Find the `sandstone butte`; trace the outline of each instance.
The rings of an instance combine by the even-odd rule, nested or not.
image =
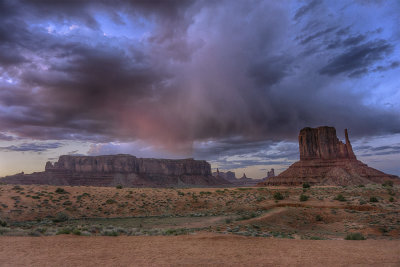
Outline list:
[[[0,179],[0,182],[11,184],[35,184],[58,185],[80,186],[84,185],[95,186],[115,186],[119,185],[133,187],[186,187],[190,186],[199,187],[229,185],[229,182],[219,177],[213,177],[211,171],[211,167],[209,163],[203,160],[185,159],[176,160],[168,159],[138,158],[131,155],[122,154],[118,155],[90,156],[76,156],[66,155],[60,156],[58,161],[53,164],[47,161],[44,172],[37,172],[30,174],[21,173]]]
[[[282,185],[287,186],[293,186],[300,185],[307,182],[314,185],[355,185],[375,183],[381,183],[390,180],[396,183],[400,183],[399,177],[387,174],[368,166],[357,159],[353,151],[348,135],[347,129],[345,129],[345,143],[341,142],[336,135],[336,129],[333,127],[322,126],[317,128],[305,128],[301,130],[298,138],[299,142],[300,161],[295,162],[286,170],[277,176],[269,178],[265,181],[259,183],[258,186]]]

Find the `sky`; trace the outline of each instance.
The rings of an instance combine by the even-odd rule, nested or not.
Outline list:
[[[44,170],[45,161],[55,161],[61,154],[94,155],[126,153],[140,157],[205,159],[221,170],[233,170],[239,178],[245,171],[247,177],[262,178],[271,167],[280,172],[299,159],[297,138],[300,128],[326,125],[336,127],[339,138],[344,139],[343,132],[347,127],[357,157],[369,165],[389,173],[400,175],[400,14],[400,2],[396,0],[331,1],[205,0],[140,0],[120,1],[36,0],[0,0],[0,176]]]

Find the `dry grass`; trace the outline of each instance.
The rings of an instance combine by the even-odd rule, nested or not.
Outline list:
[[[360,232],[370,239],[398,239],[400,231],[400,204],[398,200],[400,196],[399,187],[388,188],[380,185],[371,185],[364,187],[312,187],[306,190],[300,187],[238,188],[221,189],[217,188],[166,189],[140,188],[80,187],[26,186],[0,185],[0,219],[8,223],[8,227],[1,227],[0,234],[7,235],[53,235],[59,231],[74,232],[89,235],[99,235],[113,231],[121,235],[144,235],[183,234],[199,231],[204,231],[252,236],[304,239],[343,239],[349,232]],[[310,197],[307,201],[299,201],[302,193]],[[278,192],[283,196],[283,200],[277,200],[274,196]],[[339,194],[343,195],[345,201],[334,200]],[[371,196],[375,197],[378,202],[370,202]]]

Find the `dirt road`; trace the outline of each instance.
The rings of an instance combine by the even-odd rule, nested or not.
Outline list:
[[[377,240],[355,241],[333,240],[304,240],[272,239],[212,234],[203,233],[194,235],[174,236],[103,237],[105,236],[88,237],[72,236],[67,235],[46,237],[14,237],[6,236],[0,237],[0,266],[118,266],[201,265],[260,266],[271,265],[276,266],[296,265],[301,266],[350,266],[354,265],[363,266],[373,265],[386,266],[400,266],[400,241]]]

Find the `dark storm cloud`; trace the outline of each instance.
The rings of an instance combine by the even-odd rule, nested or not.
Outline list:
[[[366,40],[367,36],[365,35],[360,34],[358,35],[349,37],[343,40],[339,38],[338,38],[331,42],[327,45],[327,49],[337,49],[337,48],[353,46],[357,45],[363,41]]]
[[[17,65],[22,63],[25,62],[26,62],[26,59],[24,57],[17,53],[11,52],[11,53],[9,52],[13,50],[9,47],[8,48],[3,46],[2,47],[2,51],[0,51],[0,64],[3,66]]]
[[[304,45],[316,39],[334,31],[337,28],[335,27],[331,27],[326,29],[325,29],[312,34],[308,36],[301,40],[300,44]]]
[[[288,74],[291,63],[291,59],[287,57],[283,56],[272,57],[263,59],[258,62],[256,61],[249,69],[249,75],[254,78],[255,81],[261,86],[270,86],[277,83],[282,79]]]
[[[18,145],[14,145],[6,147],[0,147],[0,150],[6,151],[10,151],[29,152],[41,152],[49,150],[58,148],[63,146],[63,144],[59,142],[56,142],[52,143],[25,143]]]
[[[298,130],[306,126],[333,125],[341,129],[349,127],[353,136],[400,132],[399,116],[394,111],[365,105],[363,101],[368,95],[353,92],[337,77],[339,73],[358,78],[366,73],[391,71],[397,69],[398,61],[394,60],[395,42],[379,32],[371,33],[376,29],[359,29],[346,17],[341,24],[337,18],[329,16],[325,1],[311,1],[290,11],[287,5],[272,1],[122,1],[43,1],[0,1],[0,84],[0,131],[10,132],[18,136],[45,140],[50,139],[88,140],[97,142],[146,140],[179,152],[192,153],[192,142],[215,141],[206,152],[197,147],[199,156],[253,154],[260,148],[270,149],[269,143],[286,139],[295,140]],[[104,35],[105,17],[113,21],[116,34],[122,26],[135,23],[144,28],[139,37],[121,35],[109,36]],[[294,158],[294,149],[282,156]],[[267,154],[273,160],[283,155]],[[331,49],[324,49],[332,43],[337,44]]]
[[[361,34],[360,34],[356,36],[349,37],[343,41],[343,45],[345,46],[349,46],[358,45],[358,44],[366,39],[366,36]]]
[[[372,70],[375,72],[381,72],[397,68],[400,66],[400,62],[398,61],[393,61],[395,62],[391,62],[389,65],[385,66],[378,66],[374,69]]]
[[[244,168],[256,165],[289,165],[298,159],[298,144],[294,143],[269,141],[248,141],[235,138],[233,139],[220,140],[217,142],[195,147],[195,157],[201,159],[207,159],[218,164],[221,169],[227,169]]]
[[[350,76],[357,76],[365,72],[367,72],[366,68],[371,66],[374,63],[380,60],[385,56],[389,55],[393,50],[393,45],[389,43],[385,40],[375,40],[367,43],[352,47],[341,54],[332,58],[330,62],[320,70],[320,74],[332,75],[336,75],[342,73],[346,73]]]
[[[321,4],[322,1],[320,0],[314,0],[312,1],[298,9],[296,13],[295,14],[294,19],[297,20],[312,10],[312,9]]]

